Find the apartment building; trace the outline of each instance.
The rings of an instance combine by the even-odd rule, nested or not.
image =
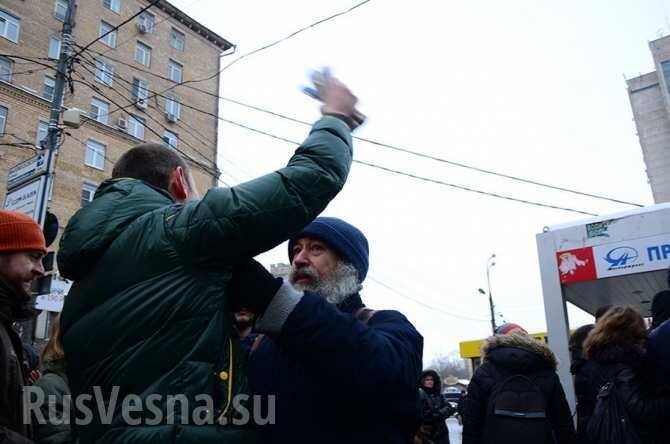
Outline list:
[[[99,37],[105,35],[76,57],[71,75],[73,91],[68,88],[64,95],[64,109],[77,108],[85,112],[80,128],[65,128],[57,155],[54,184],[47,207],[59,218],[60,233],[76,210],[91,201],[98,185],[110,176],[114,162],[127,150],[137,144],[150,141],[165,143],[187,158],[201,193],[217,184],[218,170],[216,166],[217,148],[219,64],[222,56],[232,49],[233,45],[166,1],[160,1],[126,24],[114,29],[150,4],[144,0],[78,0],[74,17],[73,40],[75,53]],[[55,68],[61,45],[61,30],[67,7],[66,0],[1,0],[0,5],[0,194],[5,202],[7,175],[10,168],[34,156],[46,135],[50,107],[55,85]],[[68,288],[62,286],[59,295],[49,309],[58,312]],[[48,328],[48,317],[38,322],[38,334]]]

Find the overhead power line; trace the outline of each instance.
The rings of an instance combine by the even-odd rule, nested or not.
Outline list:
[[[584,215],[597,216],[596,213],[589,212],[576,209],[522,199],[511,196],[490,192],[451,183],[393,169],[372,163],[354,159],[353,162],[373,168],[408,177],[423,181],[432,183],[457,189],[464,191],[472,192],[491,197],[513,201],[519,203],[558,210],[576,213]],[[291,144],[300,146],[300,143],[265,131],[254,128],[238,122],[223,118],[219,118],[219,120],[244,129],[278,140]]]
[[[174,84],[163,90],[159,93],[155,93],[147,98],[148,100],[160,94],[163,94],[180,86],[187,86],[193,83],[200,83],[214,78],[234,64],[242,59],[272,47],[297,35],[309,29],[343,15],[347,14],[365,4],[370,2],[372,0],[364,0],[348,9],[319,20],[295,31],[287,36],[279,39],[240,56],[227,65],[220,69],[218,69],[212,74],[200,79],[185,80]],[[90,43],[76,53],[80,54],[90,46]],[[131,105],[119,108],[123,110]],[[141,10],[135,17],[141,13]]]
[[[379,147],[404,153],[409,155],[434,161],[482,173],[536,186],[616,203],[639,207],[643,207],[643,205],[606,196],[576,190],[503,173],[436,156],[423,153],[407,148],[389,144],[375,140],[358,136],[351,136],[356,140],[371,144]],[[189,85],[181,85],[201,93],[245,108],[250,109],[306,126],[312,126],[312,123],[278,112],[223,96]],[[172,81],[171,79],[151,71],[139,68],[139,70],[166,81]],[[214,114],[189,105],[181,103],[186,107],[211,116],[215,116]],[[166,98],[161,92],[149,91],[154,96]],[[109,58],[111,60],[135,68],[136,67],[120,60]]]
[[[528,184],[555,190],[617,203],[639,207],[643,207],[643,205],[637,203],[625,201],[610,197],[576,190],[549,184],[533,180],[498,172],[491,170],[426,154],[409,149],[357,136],[351,136],[356,140],[375,145],[384,148],[405,153],[414,156],[427,159],[478,172]],[[293,122],[312,127],[312,123],[308,122],[273,111],[225,97],[219,97],[224,101],[281,118]]]
[[[404,293],[391,286],[386,284],[380,280],[369,274],[367,278],[375,282],[379,285],[387,289],[400,296],[410,300],[420,305],[438,313],[446,315],[450,317],[471,321],[485,322],[489,322],[489,320],[480,318],[469,317],[461,315],[456,313],[450,312],[434,306],[427,304],[419,299],[415,298]]]

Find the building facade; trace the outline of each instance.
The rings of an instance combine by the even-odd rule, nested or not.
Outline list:
[[[85,112],[80,128],[64,128],[56,160],[54,185],[48,203],[48,209],[58,217],[61,232],[74,212],[91,201],[98,185],[110,176],[114,162],[128,149],[143,142],[161,142],[178,151],[188,161],[200,193],[217,184],[218,170],[216,164],[217,150],[219,63],[222,54],[233,48],[232,44],[197,22],[168,2],[160,1],[126,24],[119,26],[150,3],[143,0],[78,0],[74,16],[73,52],[78,53],[89,43],[101,36],[106,35],[76,56],[71,75],[71,89],[65,89],[63,109],[77,108]],[[56,61],[60,53],[61,31],[67,8],[66,0],[1,0],[0,5],[0,195],[5,203],[7,175],[10,168],[36,155],[46,134],[51,102],[54,94]],[[51,249],[57,248],[58,237]],[[46,331],[48,322],[41,321]],[[57,311],[57,303],[50,309]]]
[[[670,36],[666,36],[648,43],[650,48],[656,70],[652,72],[627,80],[628,92],[646,167],[648,179],[656,203],[666,202],[670,201],[670,57]]]

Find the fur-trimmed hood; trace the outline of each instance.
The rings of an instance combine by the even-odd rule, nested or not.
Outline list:
[[[481,355],[484,362],[488,361],[516,372],[523,373],[545,369],[557,370],[558,362],[554,354],[546,344],[527,335],[519,332],[514,332],[509,334],[492,336],[485,340],[482,346]]]

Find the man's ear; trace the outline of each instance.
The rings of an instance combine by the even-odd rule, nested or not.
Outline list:
[[[169,192],[177,202],[183,203],[188,199],[189,193],[189,189],[188,180],[186,174],[182,166],[177,166],[173,172],[170,178],[169,188],[168,190]]]

